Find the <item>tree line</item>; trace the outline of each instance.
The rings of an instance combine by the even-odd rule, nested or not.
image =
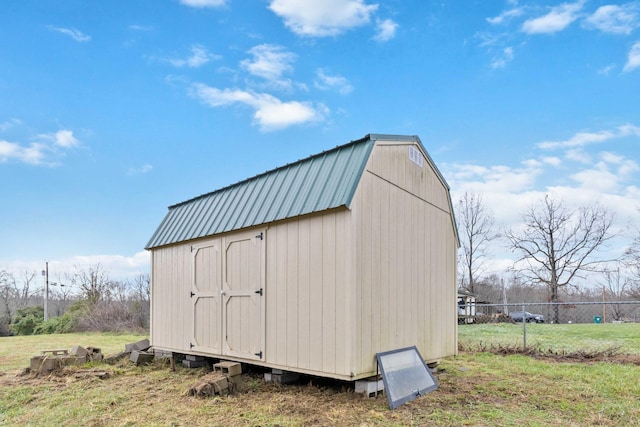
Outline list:
[[[611,301],[640,300],[640,229],[629,229],[627,233],[613,232],[613,213],[597,204],[569,208],[563,201],[548,194],[529,207],[521,216],[522,223],[516,228],[498,229],[491,211],[477,194],[466,192],[459,200],[455,209],[460,239],[459,288],[475,295],[479,301],[491,303],[503,303],[507,297],[513,302],[542,302],[585,301],[604,298]],[[490,258],[489,248],[498,241],[503,242],[504,248],[510,250],[515,256],[514,262],[501,277],[495,272],[488,273],[487,268]],[[623,255],[613,256],[608,245],[615,239],[626,242],[627,246]]]
[[[84,331],[125,331],[148,330],[149,326],[150,300],[150,274],[141,273],[132,279],[123,281],[110,279],[108,274],[99,263],[87,268],[75,268],[74,272],[65,274],[61,277],[49,282],[49,292],[48,299],[40,284],[36,285],[39,274],[34,271],[25,271],[17,275],[4,268],[0,268],[0,335],[79,332]],[[48,312],[45,317],[44,309],[45,305]],[[43,304],[46,297],[48,304]]]
[[[619,301],[624,300],[640,300],[640,229],[629,228],[627,239],[613,231],[613,214],[598,204],[569,208],[563,201],[548,194],[529,207],[521,216],[522,221],[517,229],[509,228],[500,231],[496,226],[493,214],[479,195],[467,192],[459,200],[456,207],[456,214],[460,239],[459,288],[475,295],[483,302],[502,303],[507,291],[516,302],[559,302],[578,298],[585,300],[596,297]],[[490,246],[499,240],[516,256],[513,265],[507,270],[501,279],[495,272],[487,273]],[[623,255],[611,256],[610,244],[614,239],[625,241],[627,245]]]
[[[547,194],[521,214],[521,222],[517,228],[498,229],[493,214],[478,194],[466,192],[454,207],[460,240],[458,288],[477,296],[477,301],[489,303],[519,303],[575,301],[589,301],[604,298],[609,301],[640,300],[640,229],[631,229],[623,236],[613,231],[613,214],[598,204],[570,208],[561,200]],[[36,287],[37,271],[25,271],[18,275],[0,267],[0,335],[80,331],[108,331],[149,329],[150,277],[146,273],[126,281],[111,280],[101,264],[86,268],[78,268],[51,283],[48,304],[48,321],[44,321],[43,289]],[[489,250],[499,241],[516,256],[513,264],[502,273],[487,270],[491,255]],[[628,243],[623,255],[612,257],[608,245],[616,238]]]

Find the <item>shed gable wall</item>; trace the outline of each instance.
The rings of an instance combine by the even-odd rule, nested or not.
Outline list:
[[[352,205],[356,247],[357,288],[355,297],[356,305],[356,347],[358,372],[375,372],[375,353],[413,345],[417,345],[424,358],[432,360],[455,354],[457,349],[455,304],[457,243],[447,190],[426,161],[421,168],[409,159],[408,144],[390,143],[379,143],[375,147],[357,191]]]

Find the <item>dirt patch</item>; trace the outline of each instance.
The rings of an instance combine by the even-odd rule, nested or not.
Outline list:
[[[621,353],[621,347],[610,347],[596,350],[562,351],[558,351],[550,349],[543,349],[538,346],[529,347],[525,349],[516,345],[485,344],[481,343],[469,346],[459,346],[459,350],[470,353],[477,352],[487,352],[499,355],[523,355],[532,357],[541,360],[547,360],[557,362],[583,363],[596,362],[602,362],[640,365],[640,355]]]

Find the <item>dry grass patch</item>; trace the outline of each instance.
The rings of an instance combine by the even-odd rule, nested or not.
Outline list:
[[[71,367],[49,375],[18,375],[16,371],[0,371],[0,425],[12,426],[35,425],[134,426],[207,426],[214,425],[237,426],[447,426],[455,425],[488,426],[592,426],[617,426],[640,425],[640,368],[633,364],[591,360],[587,363],[548,357],[518,354],[504,347],[501,354],[462,351],[459,356],[442,360],[436,377],[440,385],[439,389],[392,411],[388,409],[386,397],[366,398],[353,392],[353,383],[308,378],[296,385],[266,384],[259,370],[243,374],[246,392],[204,399],[188,396],[189,387],[208,372],[201,369],[187,369],[180,366],[172,372],[167,364],[159,363],[137,368],[125,360],[115,365],[92,364],[80,367]],[[76,374],[88,369],[108,371],[107,378]],[[100,335],[84,340],[75,340],[68,345],[76,343],[100,346]],[[128,337],[114,348],[120,350],[125,343],[139,340]],[[23,337],[28,341],[39,337]],[[32,342],[32,349],[40,344]]]

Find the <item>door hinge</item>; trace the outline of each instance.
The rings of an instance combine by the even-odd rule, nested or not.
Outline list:
[[[263,237],[263,232],[259,233],[261,234],[255,236],[255,237],[261,239],[259,240],[263,240],[264,236]]]
[[[261,288],[258,290],[254,291],[254,293],[259,294],[261,296],[263,296],[263,289]]]
[[[190,246],[190,252],[193,252],[194,248],[193,246]]]
[[[192,290],[190,293],[190,296],[191,298],[196,295]]]
[[[193,348],[195,345],[194,344],[190,342],[190,348]]]
[[[254,355],[261,359],[262,359],[262,354],[263,354],[261,350],[260,352],[256,353],[254,353]]]

